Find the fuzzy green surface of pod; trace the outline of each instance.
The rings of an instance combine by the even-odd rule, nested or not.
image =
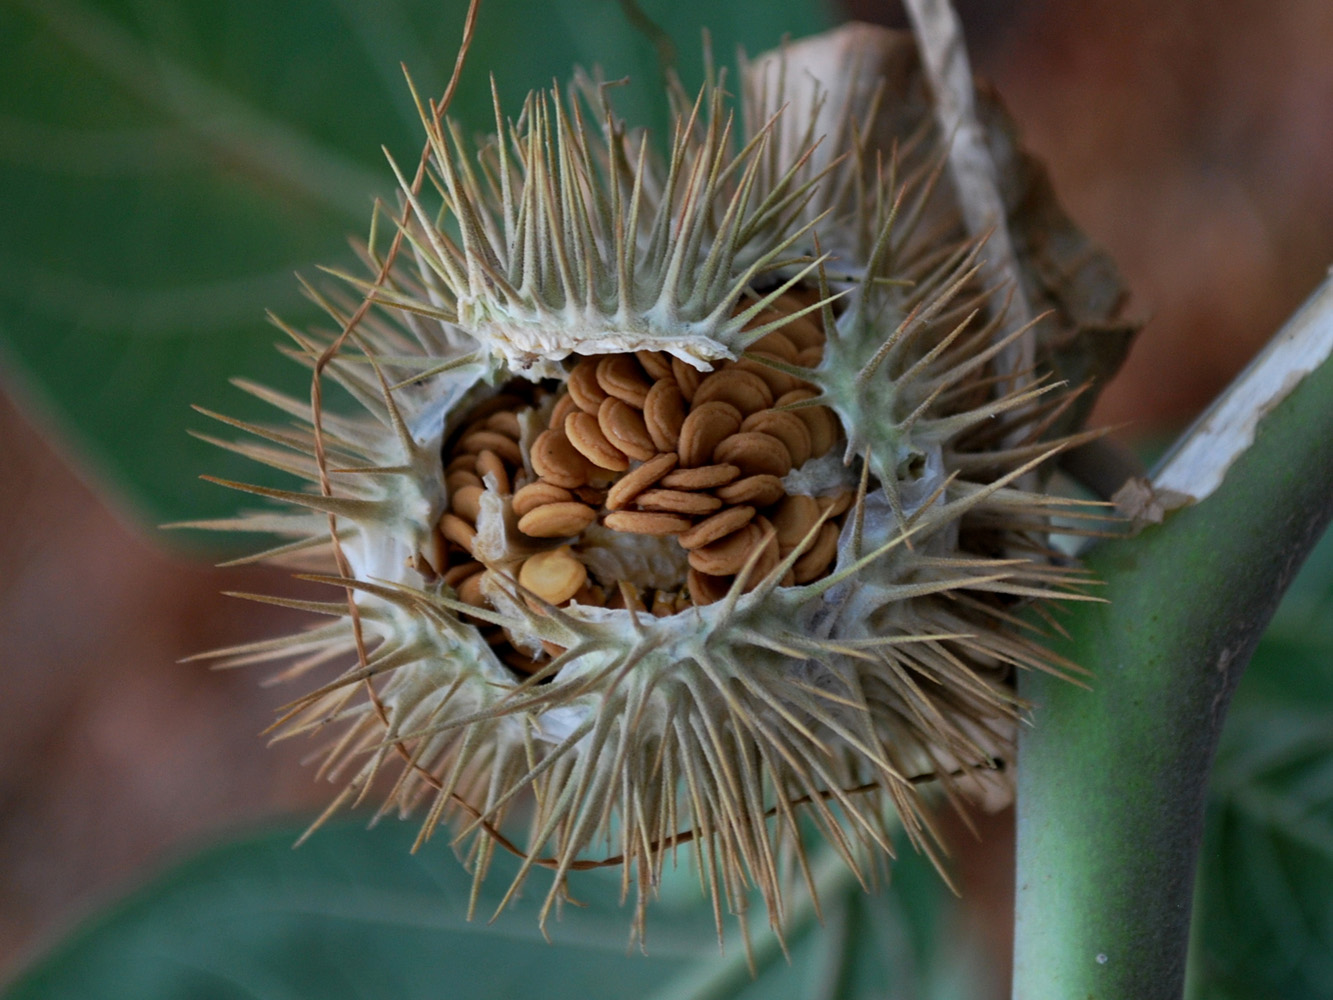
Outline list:
[[[1004,801],[1016,722],[1015,669],[1068,670],[1013,618],[1023,603],[1083,598],[1085,577],[1049,544],[1052,519],[1080,516],[1072,502],[1033,490],[1030,475],[1076,438],[1050,439],[1072,396],[1048,373],[1005,373],[996,359],[1027,328],[991,311],[975,263],[986,247],[966,238],[941,176],[941,145],[924,102],[910,40],[869,26],[851,26],[741,67],[738,110],[710,83],[693,100],[672,89],[676,125],[665,154],[614,115],[612,89],[583,77],[568,91],[532,95],[515,120],[496,109],[496,136],[474,149],[456,125],[422,107],[429,147],[423,184],[398,168],[403,209],[363,251],[368,272],[329,292],[310,289],[333,321],[329,331],[284,329],[327,392],[320,407],[244,383],[301,425],[240,426],[258,439],[228,446],[304,479],[304,491],[230,485],[290,506],[213,526],[270,531],[287,539],[267,554],[333,586],[329,602],[287,602],[328,617],[318,628],[216,653],[226,664],[291,660],[286,679],[311,686],[280,721],[282,735],[328,734],[325,770],[344,784],[331,810],[359,799],[382,777],[386,810],[423,816],[422,842],[448,822],[480,884],[497,847],[525,858],[514,891],[535,867],[554,871],[544,914],[562,899],[572,871],[617,863],[637,896],[635,928],[675,852],[692,853],[716,914],[743,912],[755,887],[781,927],[785,886],[800,880],[812,827],[868,882],[899,825],[917,849],[938,850],[921,790]],[[843,56],[825,78],[812,55],[831,47]]]

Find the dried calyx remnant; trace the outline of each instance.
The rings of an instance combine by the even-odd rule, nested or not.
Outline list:
[[[739,120],[712,86],[691,103],[675,91],[676,127],[665,159],[613,115],[602,86],[530,98],[517,122],[496,117],[500,136],[474,150],[429,108],[425,184],[402,180],[401,246],[393,253],[373,234],[365,255],[374,279],[343,275],[374,306],[353,320],[357,295],[314,292],[336,329],[291,334],[295,357],[341,385],[359,408],[315,407],[250,384],[245,387],[304,422],[293,428],[238,425],[266,440],[228,446],[308,480],[306,492],[229,484],[293,506],[209,526],[278,532],[291,539],[261,556],[314,568],[347,598],[288,603],[331,616],[320,628],[219,653],[231,664],[293,658],[285,677],[318,679],[280,720],[283,735],[331,734],[324,772],[344,785],[331,810],[361,798],[381,771],[394,774],[383,809],[424,813],[423,840],[450,819],[480,886],[498,846],[523,856],[514,889],[537,867],[554,870],[543,917],[576,869],[613,862],[637,888],[638,920],[673,852],[693,853],[717,913],[743,911],[754,887],[780,926],[785,881],[806,864],[804,815],[863,878],[869,857],[890,856],[895,827],[920,848],[936,850],[920,787],[927,782],[948,797],[1003,789],[1016,718],[1013,670],[1063,668],[1014,617],[1019,603],[1079,597],[1082,578],[1047,542],[1052,518],[1078,516],[1077,507],[1037,490],[1045,462],[1064,445],[1070,394],[1045,372],[1004,372],[996,360],[1025,330],[993,310],[939,173],[940,153],[906,39],[862,26],[799,45],[743,68]]]

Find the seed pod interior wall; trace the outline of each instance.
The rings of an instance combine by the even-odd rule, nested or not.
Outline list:
[[[909,39],[854,25],[741,67],[739,114],[729,106],[723,77],[691,98],[673,88],[676,129],[660,158],[650,138],[615,117],[614,88],[583,76],[567,91],[533,95],[514,120],[496,108],[496,136],[476,147],[425,106],[429,159],[424,186],[402,173],[401,246],[388,258],[390,215],[364,252],[368,272],[332,289],[309,289],[334,321],[330,330],[287,330],[295,358],[346,390],[356,407],[317,406],[242,383],[302,424],[243,428],[264,442],[228,445],[307,481],[305,492],[232,485],[291,506],[214,526],[271,531],[290,540],[262,555],[298,565],[352,596],[296,605],[329,617],[320,628],[217,653],[228,664],[291,659],[286,678],[313,686],[282,717],[282,735],[329,734],[323,771],[344,785],[334,808],[356,801],[383,775],[387,809],[424,816],[422,841],[448,821],[480,883],[497,845],[526,858],[516,889],[533,867],[554,869],[545,912],[562,898],[573,870],[620,863],[638,898],[636,927],[671,855],[690,852],[717,912],[741,912],[757,886],[776,925],[812,826],[868,881],[876,857],[891,855],[896,824],[918,849],[936,850],[921,789],[1003,800],[1019,704],[1011,688],[1014,669],[1069,670],[1014,619],[1021,603],[1083,598],[1085,577],[1048,542],[1053,517],[1078,518],[1079,506],[1039,490],[1051,458],[1078,438],[1054,437],[1073,395],[1048,372],[1005,372],[996,358],[1029,328],[992,309],[975,264],[986,248],[963,233]]]

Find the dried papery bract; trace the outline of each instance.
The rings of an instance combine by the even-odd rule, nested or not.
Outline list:
[[[322,369],[359,407],[320,413],[321,462],[305,403],[243,385],[306,424],[300,429],[237,425],[267,441],[235,448],[330,490],[305,493],[229,484],[299,508],[207,525],[271,531],[293,539],[268,553],[354,595],[355,617],[342,602],[287,602],[329,617],[319,628],[214,654],[228,665],[291,659],[284,678],[316,685],[285,709],[279,737],[329,736],[322,772],[344,786],[331,810],[361,799],[382,773],[389,783],[382,811],[424,814],[423,841],[448,820],[480,885],[498,844],[524,858],[514,891],[536,866],[554,871],[542,917],[561,899],[571,871],[617,863],[637,895],[636,930],[670,855],[689,852],[718,914],[743,912],[754,888],[780,928],[787,880],[806,866],[806,839],[815,828],[868,884],[900,825],[910,843],[938,855],[920,789],[926,783],[952,798],[1005,790],[1017,704],[1011,684],[1014,669],[1066,670],[1013,617],[1019,603],[1081,598],[1081,574],[1047,544],[1050,521],[1086,515],[1076,504],[1016,486],[1071,441],[1043,439],[1068,394],[1039,372],[1016,389],[994,360],[1023,331],[988,309],[976,258],[938,184],[940,150],[928,116],[892,103],[891,88],[821,87],[785,78],[782,57],[766,57],[742,75],[740,120],[715,86],[682,100],[666,158],[616,118],[597,85],[531,97],[516,122],[496,111],[498,136],[474,151],[459,128],[423,108],[430,155],[427,184],[403,183],[403,248],[382,282],[346,276],[355,293],[311,291],[345,335]],[[337,335],[286,328],[296,359],[314,367]],[[865,28],[856,73],[903,42]],[[329,561],[329,514],[336,520],[342,568]],[[352,324],[357,292],[371,294],[375,307]],[[365,258],[379,270],[382,250],[373,239]]]

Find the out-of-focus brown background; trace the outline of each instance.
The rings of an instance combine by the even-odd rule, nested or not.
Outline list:
[[[977,70],[996,84],[1033,150],[1046,162],[1067,210],[1116,257],[1134,294],[1129,312],[1150,320],[1121,375],[1109,386],[1096,413],[1100,422],[1132,422],[1129,440],[1185,423],[1235,373],[1319,281],[1333,258],[1333,5],[1325,0],[1096,0],[971,0],[962,4]],[[64,452],[9,383],[0,401],[0,653],[6,681],[0,703],[0,982],[23,956],[152,868],[219,830],[323,802],[326,793],[300,765],[300,746],[267,749],[260,735],[285,693],[260,687],[261,673],[218,673],[177,660],[202,649],[276,633],[298,625],[277,612],[220,597],[220,590],[282,591],[287,581],[263,570],[214,570],[170,554],[152,530],[131,526],[108,498],[82,479],[77,456]],[[960,834],[958,862],[990,941],[998,996],[1008,980],[1008,926],[1012,837],[1008,814],[983,819],[984,845]],[[890,4],[853,3],[862,19],[894,19]]]

